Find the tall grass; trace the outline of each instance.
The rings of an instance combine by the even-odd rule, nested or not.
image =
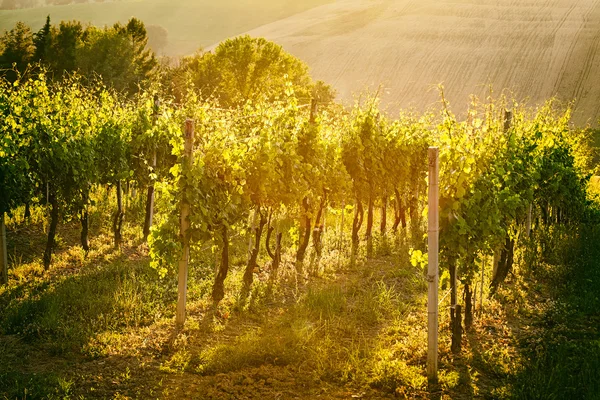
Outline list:
[[[522,369],[517,373],[511,397],[515,399],[578,399],[587,400],[600,399],[600,287],[600,228],[596,226],[582,226],[575,240],[562,244],[554,243],[560,254],[560,265],[553,277],[552,286],[558,289],[556,300],[545,312],[540,320],[536,323],[534,333],[526,337],[521,344],[526,361]]]

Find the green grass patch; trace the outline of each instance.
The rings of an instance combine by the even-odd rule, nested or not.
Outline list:
[[[121,330],[127,327],[148,325],[163,314],[172,312],[170,305],[176,295],[158,281],[155,271],[149,268],[146,263],[128,263],[117,262],[109,265],[87,270],[81,274],[62,277],[54,281],[39,282],[31,286],[23,284],[8,289],[0,296],[2,329],[5,334],[17,334],[30,341],[39,340],[51,343],[56,354],[79,349],[93,335],[110,330]]]
[[[554,269],[552,274],[548,276],[556,294],[556,298],[536,322],[532,333],[524,337],[520,345],[525,361],[522,369],[515,374],[515,379],[510,397],[516,399],[600,399],[600,314],[598,310],[600,305],[600,249],[598,245],[600,238],[600,228],[583,226],[576,234],[575,239],[556,246],[561,257],[559,268]]]
[[[0,398],[5,399],[22,399],[35,400],[39,399],[50,400],[65,400],[74,398],[72,395],[74,388],[74,384],[72,381],[63,379],[53,374],[24,373],[13,371],[2,371],[0,374]]]

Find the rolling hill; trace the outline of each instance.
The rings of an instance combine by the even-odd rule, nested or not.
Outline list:
[[[522,102],[537,104],[553,96],[565,103],[575,101],[574,121],[579,124],[590,123],[595,126],[600,118],[600,86],[594,83],[600,71],[600,0],[303,0],[299,3],[288,0],[225,0],[218,2],[206,0],[124,0],[119,2],[77,4],[0,12],[0,30],[12,27],[16,21],[23,20],[38,29],[48,13],[53,20],[76,19],[99,25],[110,24],[136,16],[149,25],[160,25],[168,30],[168,49],[164,53],[172,56],[192,53],[201,47],[210,49],[223,39],[245,33],[273,40],[307,63],[314,77],[334,85],[342,101],[351,101],[354,95],[366,88],[377,89],[381,84],[383,105],[393,112],[401,108],[413,108],[420,111],[439,105],[438,84],[442,83],[452,108],[458,112],[466,109],[472,94],[485,99],[492,87],[495,93],[506,92]]]
[[[532,105],[554,96],[565,102],[575,100],[574,121],[579,124],[596,123],[600,117],[600,85],[595,81],[600,72],[600,1],[594,0],[340,0],[249,31],[250,35],[263,36],[282,45],[285,49],[308,63],[315,77],[333,84],[342,100],[351,100],[353,93],[368,87],[374,89],[383,84],[383,102],[392,111],[402,108],[426,109],[440,102],[436,84],[443,83],[446,97],[456,112],[467,108],[470,93],[485,99],[492,84],[496,96],[503,90]]]

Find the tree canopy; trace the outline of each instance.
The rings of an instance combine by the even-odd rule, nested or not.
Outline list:
[[[137,92],[139,88],[147,85],[155,76],[158,64],[153,52],[147,47],[148,35],[143,22],[135,18],[130,19],[126,25],[118,23],[110,27],[99,28],[91,26],[84,26],[80,21],[63,21],[57,26],[51,25],[49,16],[45,24],[39,31],[34,33],[29,27],[20,22],[11,30],[0,37],[0,63],[5,78],[14,83],[19,73],[23,74],[30,68],[41,66],[48,70],[50,75],[59,78],[66,74],[77,72],[94,82],[99,77],[104,84],[119,91],[131,94]]]
[[[315,92],[325,102],[330,102],[334,96],[333,90],[322,82],[314,83],[310,77],[307,65],[287,52],[280,46],[263,38],[253,38],[246,35],[223,41],[213,52],[200,53],[182,60],[181,64],[172,73],[176,82],[173,89],[178,97],[186,93],[181,89],[189,83],[205,98],[213,97],[223,106],[228,107],[240,105],[249,101],[256,102],[264,100],[271,101],[283,99],[293,92],[301,103],[309,103]]]

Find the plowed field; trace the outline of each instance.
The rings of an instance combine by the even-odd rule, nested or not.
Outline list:
[[[595,82],[600,70],[600,1],[591,0],[341,0],[334,3],[321,6],[258,28],[248,33],[275,41],[310,65],[315,77],[334,85],[342,100],[351,100],[353,94],[367,87],[375,90],[382,83],[384,104],[393,110],[412,107],[421,110],[435,106],[439,99],[437,84],[443,83],[448,100],[457,112],[467,108],[470,93],[485,99],[492,85],[496,95],[504,91],[518,99],[533,105],[555,96],[565,102],[575,100],[574,120],[579,124],[598,121],[600,109],[600,86]]]

